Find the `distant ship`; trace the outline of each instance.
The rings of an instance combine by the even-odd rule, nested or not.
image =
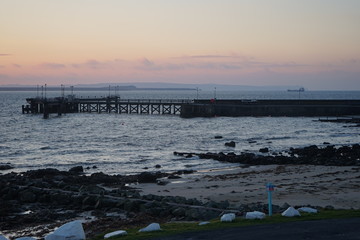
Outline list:
[[[291,92],[303,92],[306,90],[302,87],[298,89],[289,89],[286,91]]]

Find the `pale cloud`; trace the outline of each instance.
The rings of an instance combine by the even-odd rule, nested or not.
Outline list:
[[[11,56],[13,54],[8,54],[0,53],[0,56]]]
[[[5,65],[0,65],[0,68],[5,68]]]
[[[19,64],[12,64],[13,67],[19,68],[23,67]]]
[[[48,62],[50,63],[44,63],[40,65],[42,68],[53,69],[61,69],[66,68],[66,65],[59,63],[52,63]]]

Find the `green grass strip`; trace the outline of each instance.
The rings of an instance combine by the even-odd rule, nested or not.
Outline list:
[[[279,214],[276,214],[271,217],[267,217],[261,220],[249,220],[238,216],[234,222],[222,222],[218,219],[209,221],[211,223],[206,225],[200,226],[197,224],[200,222],[185,222],[187,223],[177,222],[161,224],[162,231],[152,232],[147,232],[139,233],[138,230],[140,229],[121,229],[127,231],[128,235],[124,236],[114,237],[110,238],[110,240],[126,240],[149,239],[157,237],[161,237],[179,234],[187,232],[191,232],[211,230],[227,228],[246,226],[256,225],[263,224],[272,224],[289,222],[300,221],[306,221],[328,219],[336,219],[347,218],[360,217],[360,210],[323,210],[316,214],[305,213],[301,213],[302,217],[284,217]],[[92,240],[97,240],[104,239],[103,236],[107,233],[102,233]],[[120,229],[114,229],[115,231]]]

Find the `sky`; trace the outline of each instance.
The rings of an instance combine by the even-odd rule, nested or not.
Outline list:
[[[174,0],[63,0],[59,1],[41,0],[0,0],[0,85],[18,84],[25,85],[69,85],[94,83],[155,82],[200,84],[204,83],[261,86],[275,86],[279,85],[302,86],[310,90],[360,90],[360,0]]]

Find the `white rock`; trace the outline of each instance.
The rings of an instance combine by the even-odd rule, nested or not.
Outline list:
[[[308,207],[303,207],[296,209],[301,212],[312,213],[318,213],[317,209],[312,208]]]
[[[61,226],[52,233],[46,236],[45,235],[45,240],[85,240],[85,234],[82,225],[80,221],[72,221]]]
[[[198,225],[200,226],[210,224],[210,222],[206,221],[204,222],[200,222]]]
[[[19,238],[14,239],[16,240],[38,240],[36,238],[30,237],[21,237]]]
[[[247,212],[245,218],[248,219],[261,219],[265,218],[265,213],[257,211],[252,211],[254,212]]]
[[[292,207],[290,207],[282,213],[282,216],[289,217],[301,216],[300,212]]]
[[[139,232],[147,232],[156,231],[160,231],[161,229],[159,224],[157,223],[152,223],[146,227],[139,230]]]
[[[233,222],[231,221],[235,220],[235,214],[233,213],[227,213],[229,214],[225,214],[221,217],[220,221],[221,219],[221,222]]]
[[[104,235],[104,239],[105,239],[115,236],[122,236],[127,235],[127,232],[123,230],[117,230],[119,231],[115,231]]]
[[[0,235],[0,240],[8,240],[6,237],[1,234]]]

